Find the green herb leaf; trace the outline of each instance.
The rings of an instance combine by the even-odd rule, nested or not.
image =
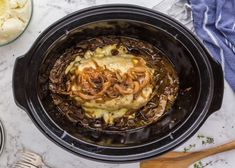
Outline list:
[[[196,144],[191,144],[187,147],[184,147],[184,152],[188,152],[189,151],[193,148],[196,147]]]

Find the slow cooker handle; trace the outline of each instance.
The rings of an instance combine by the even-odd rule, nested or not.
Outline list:
[[[224,80],[223,71],[221,65],[217,62],[216,62],[210,55],[209,58],[212,68],[214,80],[214,91],[212,100],[211,105],[209,109],[209,114],[211,114],[216,111],[220,109],[222,104],[224,89]]]
[[[13,72],[13,80],[12,78],[13,84],[13,90],[14,98],[15,102],[18,106],[26,111],[28,111],[28,107],[27,102],[25,96],[25,75],[25,67],[26,69],[25,60],[25,56],[21,56],[17,58],[16,59]]]

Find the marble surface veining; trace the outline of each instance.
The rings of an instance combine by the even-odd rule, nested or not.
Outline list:
[[[0,119],[4,124],[6,131],[6,145],[2,155],[0,157],[0,168],[10,168],[12,164],[16,161],[20,150],[27,149],[34,151],[41,154],[48,165],[53,168],[138,168],[140,163],[122,164],[110,164],[100,163],[84,159],[74,155],[62,149],[53,143],[40,133],[38,129],[34,125],[24,111],[20,109],[15,105],[12,92],[12,74],[14,62],[17,57],[23,55],[28,51],[32,44],[38,36],[44,29],[55,21],[68,14],[79,9],[100,4],[117,3],[129,3],[143,6],[151,8],[160,2],[162,0],[134,0],[130,1],[122,0],[34,0],[34,12],[32,20],[26,32],[18,39],[14,42],[6,46],[0,47]],[[198,132],[188,141],[176,150],[181,151],[190,145],[196,146],[191,149],[193,150],[197,150],[218,145],[235,139],[235,95],[229,86],[225,82],[225,91],[223,104],[221,109],[210,116],[208,119]],[[235,150],[217,155],[202,160],[202,164],[212,163],[206,167],[219,168],[233,168],[235,164]],[[214,138],[214,143],[210,144],[202,145],[202,140],[198,139],[196,135],[205,135]],[[170,5],[166,5],[164,9],[170,8]],[[169,3],[173,2],[171,0],[167,2]]]

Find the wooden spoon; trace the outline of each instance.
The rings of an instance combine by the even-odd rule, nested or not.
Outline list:
[[[143,161],[140,164],[140,168],[188,168],[189,166],[197,161],[209,156],[219,153],[234,149],[235,149],[235,141],[232,141],[232,142],[222,145],[208,149],[200,151],[194,152],[170,152],[162,156],[158,157],[154,159]]]

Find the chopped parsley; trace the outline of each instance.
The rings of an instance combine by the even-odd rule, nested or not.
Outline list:
[[[202,161],[198,161],[200,162],[194,163],[193,168],[204,168],[208,166],[209,165],[213,165],[213,162],[211,161],[203,165]]]
[[[193,165],[193,168],[203,168],[204,167],[202,162],[200,161],[198,162]]]
[[[205,136],[203,135],[198,135],[197,137],[200,139],[205,138]]]
[[[203,135],[199,135],[196,137],[202,141],[202,145],[211,144],[215,143],[214,142],[214,138],[210,137],[207,137]]]
[[[184,147],[184,152],[188,152],[189,151],[193,148],[196,147],[196,144],[191,144],[187,147]]]

